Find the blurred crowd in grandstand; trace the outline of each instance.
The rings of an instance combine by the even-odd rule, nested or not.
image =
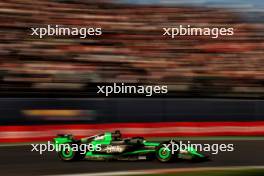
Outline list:
[[[264,97],[264,22],[247,20],[248,13],[238,9],[231,9],[185,6],[139,5],[114,3],[99,1],[86,1],[82,0],[70,1],[40,0],[36,1],[6,0],[0,2],[0,91],[2,95],[9,93],[43,92],[48,91],[56,92],[60,91],[86,93],[89,89],[90,83],[105,82],[124,82],[144,84],[149,83],[169,85],[169,90],[177,95],[205,96]],[[62,25],[74,27],[101,27],[103,32],[102,36],[81,39],[75,36],[69,37],[45,37],[41,39],[31,36],[30,27],[41,27],[48,24],[53,25]],[[178,26],[180,24],[189,24],[193,26],[216,27],[234,27],[234,36],[222,36],[216,39],[205,36],[183,36],[172,39],[164,37],[162,28]],[[263,13],[254,14],[256,18]]]

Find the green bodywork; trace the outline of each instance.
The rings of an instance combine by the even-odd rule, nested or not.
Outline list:
[[[160,157],[165,159],[165,158],[170,156],[171,154],[170,150],[164,151],[167,149],[164,147],[160,148],[157,152],[157,147],[158,147],[163,143],[159,142],[151,142],[144,140],[142,143],[144,147],[133,151],[128,151],[120,154],[119,156],[126,156],[124,157],[135,155],[142,155],[151,154],[155,155],[157,153]],[[102,139],[96,139],[91,140],[88,142],[89,138],[83,138],[78,141],[81,143],[89,143],[94,145],[92,146],[95,146],[99,144],[102,145],[111,145],[112,140],[112,134],[111,132],[107,132],[103,135]],[[200,157],[198,158],[203,158],[204,156],[196,151],[192,148],[188,148],[187,153],[183,154],[179,153],[178,158],[186,159],[190,159]],[[89,151],[85,152],[85,157],[90,158],[110,158],[115,156],[114,154],[108,153],[101,153]],[[70,144],[74,142],[75,142],[71,135],[66,135],[64,136],[59,136],[55,138],[54,139],[54,143],[59,145],[64,144]],[[71,150],[67,152],[69,153],[62,152],[63,156],[66,157],[71,157],[72,152]]]

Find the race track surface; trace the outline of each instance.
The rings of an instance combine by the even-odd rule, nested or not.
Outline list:
[[[113,162],[97,161],[84,161],[67,163],[60,161],[57,157],[55,152],[46,152],[41,155],[37,152],[31,152],[32,146],[16,146],[8,147],[0,146],[0,175],[8,176],[9,175],[47,175],[62,174],[85,173],[106,172],[135,170],[154,169],[177,168],[192,167],[237,166],[257,166],[264,165],[264,140],[234,141],[230,140],[228,141],[190,141],[193,143],[233,143],[235,148],[235,152],[222,152],[217,155],[211,155],[212,161],[197,163],[186,162],[166,163],[166,164],[155,161],[141,161],[137,162],[133,161],[117,161]]]

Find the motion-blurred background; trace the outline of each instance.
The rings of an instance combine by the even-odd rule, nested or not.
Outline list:
[[[264,15],[263,11],[264,3],[260,1],[227,1],[223,0],[195,1],[124,1],[44,0],[34,1],[6,0],[0,2],[0,59],[0,96],[6,98],[1,100],[1,124],[11,126],[11,131],[18,129],[13,125],[78,124],[131,123],[147,122],[212,121],[263,121],[263,102],[254,100],[263,98],[264,92],[264,57]],[[177,99],[123,100],[114,100],[92,99],[95,95],[96,84],[120,82],[135,84],[155,84],[168,85],[170,96],[183,98]],[[82,39],[77,36],[46,36],[42,39],[31,35],[31,27],[44,27],[48,25],[59,25],[67,27],[101,27],[104,35]],[[234,36],[220,36],[216,39],[206,36],[183,36],[172,39],[163,36],[163,27],[176,27],[181,24],[196,27],[219,27],[234,28]],[[1,137],[7,138],[21,136],[16,133],[2,133]],[[64,101],[60,98],[73,98]],[[197,98],[191,101],[184,98]],[[201,100],[201,98],[210,98],[210,100]],[[218,101],[217,98],[226,98]],[[10,131],[2,128],[5,132]]]
[[[264,74],[263,61],[264,44],[263,19],[263,1],[228,1],[222,0],[194,1],[113,1],[55,0],[26,1],[14,0],[5,0],[0,2],[1,36],[0,49],[0,92],[2,96],[23,96],[44,97],[56,95],[66,96],[91,96],[92,83],[104,82],[124,82],[144,84],[149,83],[169,85],[169,92],[177,96],[204,97],[239,97],[260,98],[264,96],[263,81]],[[75,36],[71,37],[46,37],[40,39],[31,35],[30,27],[41,27],[48,25],[60,25],[70,27],[102,27],[103,36],[91,37],[82,40]],[[224,36],[214,39],[207,36],[182,36],[173,40],[163,36],[163,27],[176,27],[181,24],[199,27],[234,27],[234,36]]]
[[[232,136],[243,137],[244,141],[235,141],[236,152],[223,154],[215,157],[211,163],[196,165],[201,166],[263,165],[263,141],[252,141],[256,135],[261,138],[264,134],[264,43],[264,3],[260,0],[245,1],[241,0],[126,0],[113,1],[106,0],[0,0],[0,7],[0,156],[0,175],[38,175],[137,169],[158,168],[190,167],[187,163],[167,165],[149,164],[108,163],[103,166],[99,163],[77,164],[66,165],[57,161],[53,154],[40,156],[26,148],[16,146],[19,142],[44,142],[52,139],[57,133],[71,133],[78,137],[119,129],[126,136],[158,137],[201,137]],[[164,97],[118,98],[98,98],[94,93],[97,84],[119,82],[141,85],[150,84],[168,85],[169,95]],[[59,25],[67,27],[102,27],[103,35],[81,39],[77,36],[46,36],[41,39],[31,35],[30,27],[43,27],[49,25]],[[217,27],[234,28],[234,36],[221,36],[216,39],[206,36],[183,36],[172,39],[163,36],[163,27],[176,27],[180,25],[190,25],[194,27]],[[13,147],[2,147],[5,145],[16,145]]]
[[[1,114],[0,118],[1,126],[0,140],[3,142],[41,140],[46,140],[60,132],[69,132],[81,136],[96,133],[95,129],[101,131],[114,129],[121,126],[113,124],[123,123],[122,127],[126,134],[131,135],[136,134],[157,136],[194,135],[263,135],[263,126],[254,126],[262,124],[263,114],[264,76],[264,28],[263,11],[264,3],[260,1],[226,1],[222,0],[196,1],[124,1],[44,0],[34,1],[6,0],[0,2],[0,59],[0,76]],[[171,98],[167,96],[162,99],[97,99],[94,90],[98,83],[121,82],[140,85],[151,84],[168,85]],[[42,39],[31,35],[31,27],[44,27],[48,25],[58,25],[68,27],[102,27],[103,35],[81,39],[77,36],[46,36]],[[172,39],[163,36],[163,27],[176,27],[180,25],[190,25],[194,27],[219,27],[234,28],[234,36],[220,36],[216,39],[206,36],[183,36]],[[201,125],[200,121],[209,122],[210,129]],[[211,128],[219,125],[226,129],[218,128],[212,130]],[[172,128],[166,131],[167,122]],[[248,127],[251,122],[251,129],[246,129],[240,126]],[[186,130],[188,126],[192,126],[192,130]],[[155,127],[156,133],[152,133]]]

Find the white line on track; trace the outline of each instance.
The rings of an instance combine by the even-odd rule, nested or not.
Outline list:
[[[141,175],[148,174],[148,172],[146,171],[122,171],[118,172],[105,172],[99,173],[101,172],[97,173],[87,173],[73,174],[57,175],[47,175],[50,176],[117,176],[132,175]]]
[[[72,174],[53,175],[46,175],[49,176],[115,176],[134,175],[141,175],[160,174],[168,173],[183,172],[204,171],[228,171],[239,170],[258,169],[264,169],[264,166],[231,166],[227,167],[206,167],[188,168],[182,168],[164,169],[155,169],[130,171],[126,171],[108,172],[88,173]]]

